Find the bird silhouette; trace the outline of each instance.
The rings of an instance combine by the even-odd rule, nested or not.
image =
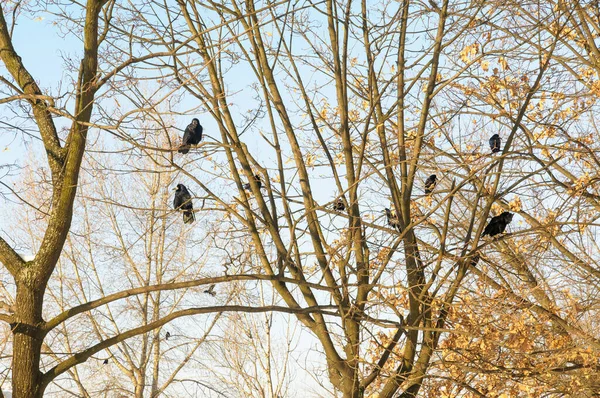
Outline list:
[[[437,183],[437,178],[435,174],[429,176],[425,182],[425,193],[426,195],[430,195],[433,191]]]
[[[103,365],[105,365],[109,363],[109,361],[110,360],[106,359],[103,361]]]
[[[188,154],[191,145],[196,145],[200,143],[202,139],[203,128],[200,124],[198,119],[194,118],[190,124],[186,127],[182,141],[182,145],[179,147],[178,152],[184,154]]]
[[[166,335],[165,336],[165,340],[168,340],[171,336],[170,332],[167,331]]]
[[[500,151],[501,141],[499,134],[494,134],[489,140],[489,144],[492,151],[492,153],[496,153]]]
[[[195,219],[193,210],[192,199],[190,194],[186,187],[182,184],[178,184],[175,189],[175,195],[173,205],[176,210],[183,210],[183,219],[184,223],[192,223]]]
[[[343,198],[338,198],[333,204],[333,209],[338,211],[342,211],[345,210],[345,205],[342,199]]]
[[[400,224],[399,219],[395,211],[391,211],[389,208],[385,208],[385,213],[387,218],[387,222],[390,227],[400,230]]]
[[[208,289],[204,290],[204,293],[211,295],[213,297],[217,296],[216,295],[216,292],[214,291],[216,284],[211,284]]]
[[[480,254],[478,253],[476,254],[470,258],[469,264],[471,267],[475,267],[478,263],[480,259]]]
[[[506,227],[512,220],[514,215],[509,212],[504,212],[497,216],[493,217],[484,230],[481,236],[489,235],[493,237],[494,236],[502,233],[505,231]]]
[[[262,184],[260,176],[258,174],[254,174],[254,179],[259,189],[262,187]],[[249,183],[247,183],[243,185],[243,188],[246,190],[251,191],[251,184]]]

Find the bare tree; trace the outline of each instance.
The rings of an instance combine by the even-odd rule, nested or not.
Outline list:
[[[117,172],[111,165],[117,157],[98,154],[83,167],[101,183],[95,184],[85,177],[80,182],[88,188],[82,201],[82,210],[75,213],[79,221],[74,223],[61,260],[57,268],[59,275],[48,287],[47,307],[55,307],[58,312],[66,311],[73,302],[86,303],[93,297],[104,297],[119,289],[132,289],[183,280],[195,280],[211,274],[210,267],[205,267],[210,250],[200,238],[193,239],[191,229],[183,228],[178,215],[168,210],[172,200],[175,175],[164,170],[154,170],[151,163],[142,168],[144,159],[137,159],[134,166],[145,169],[116,179],[112,173]],[[118,391],[138,397],[159,395],[175,388],[181,373],[192,373],[189,368],[202,345],[210,334],[220,315],[218,314],[204,327],[192,321],[180,321],[121,342],[92,357],[94,361],[87,366],[70,369],[69,373],[79,391],[73,395],[92,396],[100,391]],[[219,295],[218,299],[211,299],[197,287],[172,291],[147,292],[85,314],[74,322],[64,323],[49,335],[46,354],[54,354],[52,360],[44,362],[48,368],[66,358],[68,353],[77,352],[136,325],[146,326],[182,308],[188,301],[227,304],[227,295]],[[66,390],[65,381],[61,379],[59,395]],[[99,371],[109,377],[90,377]],[[189,243],[201,252],[192,254]],[[128,165],[126,161],[118,165],[121,169]],[[122,199],[117,203],[112,200],[117,197]],[[46,391],[49,395],[55,388]],[[199,216],[198,222],[205,221]]]
[[[298,384],[292,384],[294,370],[292,354],[299,343],[299,332],[297,324],[286,319],[277,319],[283,315],[270,313],[258,314],[244,314],[234,313],[226,316],[221,325],[223,340],[211,346],[210,355],[216,365],[211,370],[216,380],[211,384],[218,385],[229,394],[235,396],[270,397],[287,397],[300,396],[294,392],[299,388]],[[244,291],[245,285],[233,284],[233,290],[242,290],[234,296],[239,302],[261,306],[277,303],[278,298],[272,295],[268,286],[259,286],[255,289]]]
[[[302,285],[298,290],[274,279],[271,286],[290,309],[325,302],[336,305],[337,317],[300,315],[297,319],[319,339],[331,384],[346,397],[375,393],[382,397],[419,395],[446,333],[461,335],[464,331],[451,329],[459,303],[471,294],[470,284],[482,282],[511,295],[514,306],[529,303],[526,311],[554,320],[550,330],[564,332],[567,323],[560,315],[560,303],[548,301],[550,284],[543,290],[532,269],[513,254],[524,246],[519,236],[528,236],[538,244],[529,248],[533,253],[544,247],[535,237],[541,230],[540,213],[531,214],[523,209],[543,210],[548,197],[538,194],[544,185],[538,178],[561,164],[557,157],[541,162],[537,150],[550,151],[554,143],[537,143],[535,129],[566,130],[575,107],[564,110],[568,79],[556,95],[553,79],[569,45],[574,9],[561,5],[518,5],[490,2],[389,2],[377,7],[364,2],[272,3],[234,1],[224,4],[179,3],[179,9],[167,11],[172,36],[155,38],[169,49],[169,43],[189,40],[185,52],[165,64],[193,97],[200,101],[215,123],[224,157],[193,162],[202,169],[194,171],[169,157],[158,160],[181,170],[238,222],[234,229],[246,234],[265,275],[289,275],[294,279],[323,284],[323,292]],[[509,228],[523,230],[512,238],[481,238],[489,218],[506,210],[520,214]],[[585,325],[572,325],[567,333],[587,341],[576,349],[596,349],[597,337]],[[500,154],[491,156],[487,141],[495,133],[502,135]],[[433,173],[440,177],[432,195],[423,195],[424,180]],[[546,112],[535,114],[547,97],[556,101]],[[395,214],[393,222],[383,216],[386,206]],[[509,276],[516,272],[516,281],[503,273],[509,258]],[[341,198],[344,210],[331,208]],[[563,244],[559,245],[561,256],[569,256]],[[515,291],[514,286],[524,284],[525,291]],[[237,77],[242,70],[246,73],[243,83]],[[477,389],[461,381],[461,388]]]

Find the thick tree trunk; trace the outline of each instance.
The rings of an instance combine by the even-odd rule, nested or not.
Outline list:
[[[343,391],[344,397],[345,398],[363,398],[364,396],[364,392],[360,387],[359,385],[355,383],[350,382],[345,385],[340,386],[340,390]]]
[[[43,396],[43,387],[41,386],[40,357],[44,334],[40,328],[43,322],[42,313],[44,286],[37,288],[29,281],[18,281],[17,286],[15,321],[11,326],[14,336],[12,366],[12,385],[14,398],[34,398]]]
[[[137,380],[140,381],[136,384],[135,389],[134,396],[137,398],[144,398],[144,376],[142,375],[140,375],[140,379]]]

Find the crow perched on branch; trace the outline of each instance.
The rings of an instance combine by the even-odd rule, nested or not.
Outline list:
[[[489,235],[493,237],[494,236],[504,232],[506,227],[512,220],[514,215],[509,212],[504,212],[497,216],[493,217],[484,230],[481,236]]]
[[[392,227],[393,228],[400,230],[400,224],[399,219],[395,211],[391,211],[389,208],[385,208],[385,211],[387,219],[388,225]]]
[[[175,189],[175,195],[173,205],[176,210],[183,210],[183,219],[184,223],[192,223],[195,219],[193,211],[192,199],[190,194],[186,187],[182,184],[178,184]]]
[[[469,258],[469,266],[472,267],[476,267],[478,263],[480,260],[480,254],[478,253],[473,256]]]
[[[425,193],[426,195],[430,195],[433,191],[437,183],[437,178],[435,174],[429,176],[425,182]]]
[[[499,134],[494,134],[489,140],[489,144],[492,151],[492,153],[496,153],[500,151],[501,150],[500,145],[501,147],[501,139],[499,136]]]
[[[345,210],[345,205],[342,199],[343,198],[338,198],[333,204],[333,209],[338,211],[342,211]]]
[[[259,189],[262,187],[262,182],[260,176],[261,175],[255,174],[254,177],[254,179]],[[251,184],[249,183],[247,183],[243,185],[243,188],[246,190],[251,191]]]
[[[179,153],[186,154],[189,152],[191,145],[196,145],[200,143],[202,139],[203,128],[200,124],[198,119],[194,118],[190,124],[186,127],[182,141],[182,144],[178,150]]]

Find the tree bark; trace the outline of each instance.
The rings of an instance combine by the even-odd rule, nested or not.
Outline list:
[[[43,322],[42,315],[43,298],[46,284],[36,283],[30,278],[31,274],[30,269],[24,269],[17,283],[15,321],[11,326],[14,338],[12,365],[13,398],[27,398],[42,397],[43,391],[40,381],[42,374],[40,370],[40,357],[44,334],[41,328]]]

